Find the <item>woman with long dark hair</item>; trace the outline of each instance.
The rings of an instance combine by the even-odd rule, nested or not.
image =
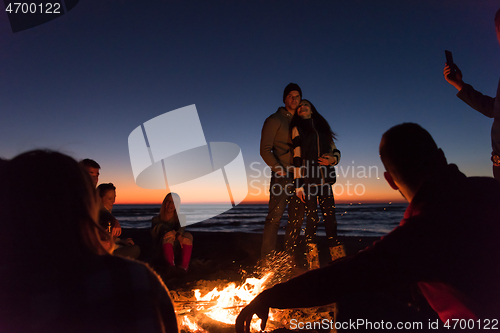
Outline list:
[[[94,187],[86,170],[70,157],[56,152],[38,150],[22,154],[10,160],[0,163],[0,250],[3,254],[0,258],[0,332],[122,332],[137,331],[160,332],[178,332],[176,317],[168,290],[154,272],[146,264],[109,255],[100,240],[109,240],[110,234],[97,223],[99,207]]]
[[[336,136],[326,120],[319,113],[310,101],[303,99],[300,104],[290,124],[292,131],[293,156],[294,172],[296,187],[296,194],[306,206],[306,229],[305,233],[309,268],[319,268],[319,263],[317,246],[315,237],[319,220],[317,207],[319,202],[321,209],[331,257],[334,260],[345,255],[343,246],[337,237],[337,223],[335,215],[335,204],[332,187],[336,180],[336,176],[334,167],[340,161],[340,152],[336,147],[334,141]],[[290,221],[287,226],[287,234],[293,235],[289,238],[295,241],[300,233],[301,223]],[[288,243],[287,248],[292,247]]]

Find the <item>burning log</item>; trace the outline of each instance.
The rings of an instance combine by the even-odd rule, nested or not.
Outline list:
[[[219,333],[234,332],[234,324],[237,316],[242,308],[255,298],[261,292],[275,284],[290,278],[291,267],[289,258],[286,254],[280,253],[267,266],[259,267],[257,277],[248,277],[239,286],[235,282],[221,281],[198,281],[196,289],[192,290],[172,292],[176,311],[179,319],[181,331],[187,333]],[[266,329],[271,331],[276,330],[283,331],[283,328],[293,328],[293,322],[318,322],[322,320],[335,321],[336,309],[333,305],[328,307],[286,310],[271,309]],[[260,332],[260,319],[252,322],[251,329],[256,332]],[[330,332],[330,330],[323,330],[320,332]]]

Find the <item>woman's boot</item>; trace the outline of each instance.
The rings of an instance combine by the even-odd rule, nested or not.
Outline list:
[[[187,271],[189,264],[192,252],[193,245],[189,245],[183,244],[182,249],[181,263],[180,267]]]
[[[164,243],[162,246],[163,250],[163,254],[165,259],[165,261],[167,264],[167,266],[175,266],[174,261],[174,253],[173,244],[171,243]]]

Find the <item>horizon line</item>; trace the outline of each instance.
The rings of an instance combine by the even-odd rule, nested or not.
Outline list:
[[[353,202],[355,201],[348,201],[340,200],[335,203],[338,204],[346,204],[350,205],[367,204],[399,204],[408,203],[407,201],[401,200],[394,200],[390,201],[384,200],[359,201]],[[119,205],[161,205],[161,203],[155,202],[129,202],[125,203],[117,203],[113,205]],[[223,202],[187,202],[180,205],[199,205],[203,204],[208,205],[215,205],[226,204]],[[237,206],[241,204],[256,205],[268,204],[268,201],[244,201],[234,206]]]

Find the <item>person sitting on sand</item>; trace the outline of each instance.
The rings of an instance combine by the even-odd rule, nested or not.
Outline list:
[[[337,223],[335,215],[335,204],[332,186],[336,180],[334,165],[337,165],[340,159],[340,152],[336,147],[334,141],[336,137],[325,118],[319,113],[310,101],[303,99],[300,103],[291,121],[292,135],[294,175],[296,186],[295,193],[305,205],[306,215],[306,227],[305,234],[307,250],[307,258],[309,269],[320,268],[316,238],[316,232],[319,221],[318,214],[318,200],[321,208],[326,235],[332,261],[345,256],[344,245],[337,239]],[[295,219],[288,222],[286,234],[292,236],[286,239],[294,244],[284,244],[289,253],[293,253],[293,248],[296,244],[302,224],[302,219]]]
[[[97,187],[99,175],[100,175],[99,171],[101,167],[100,166],[97,162],[91,159],[86,158],[80,161],[80,164],[85,167],[85,168],[91,177],[94,187],[95,188]]]
[[[114,255],[116,255],[133,259],[137,259],[140,254],[140,249],[138,245],[135,245],[131,238],[123,239],[118,238],[121,234],[121,227],[117,219],[111,214],[116,197],[116,187],[111,183],[102,183],[97,188],[97,192],[101,203],[99,217],[99,224],[111,234],[113,241],[110,243],[106,243]]]
[[[500,235],[500,184],[491,177],[467,177],[459,171],[456,165],[448,164],[442,150],[438,148],[430,134],[417,124],[405,123],[394,127],[385,132],[380,143],[380,157],[386,169],[384,176],[392,188],[400,191],[410,203],[399,226],[379,241],[362,251],[335,261],[325,267],[307,272],[284,283],[276,285],[260,294],[242,310],[236,321],[236,332],[244,332],[253,315],[257,314],[262,320],[262,329],[266,324],[269,308],[301,308],[329,304],[356,294],[386,290],[387,288],[416,283],[430,306],[439,316],[443,323],[453,324],[450,320],[481,320],[497,318],[500,313],[500,249],[498,242]],[[366,313],[359,313],[357,318],[365,318]]]
[[[0,250],[4,254],[0,259],[0,332],[52,332],[56,333],[79,332],[179,332],[173,304],[168,291],[156,274],[145,264],[109,255],[100,242],[100,238],[106,238],[110,235],[97,224],[98,203],[89,174],[73,159],[61,153],[37,150],[22,154],[0,165]]]
[[[174,248],[181,249],[180,267],[187,272],[191,256],[193,244],[193,237],[189,232],[185,232],[186,219],[184,215],[178,213],[180,206],[180,198],[178,194],[174,193],[168,193],[163,200],[160,210],[160,214],[152,218],[152,224],[151,231],[153,239],[153,254],[158,257],[163,254],[164,261],[168,267],[175,267],[175,255]]]

